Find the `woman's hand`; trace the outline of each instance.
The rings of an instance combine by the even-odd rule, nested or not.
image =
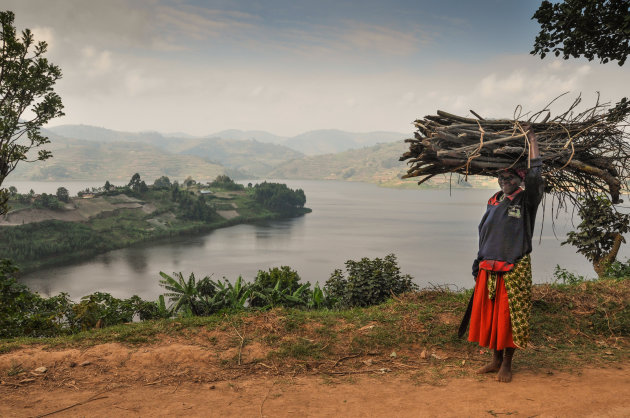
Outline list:
[[[529,123],[521,123],[521,126],[525,133],[526,133],[529,144],[529,155],[530,159],[536,158],[540,157],[539,149],[536,135],[532,127]]]

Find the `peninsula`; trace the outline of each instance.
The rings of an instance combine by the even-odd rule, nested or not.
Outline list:
[[[15,261],[23,271],[32,271],[56,264],[79,261],[104,252],[143,243],[164,240],[178,235],[197,234],[232,225],[299,216],[312,211],[304,206],[306,198],[302,189],[293,190],[282,184],[266,182],[244,186],[221,174],[214,181],[202,184],[188,177],[182,184],[171,181],[164,175],[148,186],[136,173],[126,186],[118,187],[106,182],[104,186],[79,192],[77,196],[70,197],[64,188],[59,188],[56,194],[20,194],[13,188],[10,201],[11,211],[0,219],[0,258],[9,258]]]

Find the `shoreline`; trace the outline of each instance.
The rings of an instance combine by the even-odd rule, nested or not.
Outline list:
[[[215,230],[243,224],[254,224],[261,222],[294,218],[305,215],[313,211],[309,208],[302,208],[299,212],[289,215],[276,213],[257,216],[240,216],[208,224],[194,224],[180,229],[156,230],[159,233],[130,242],[123,242],[119,245],[109,246],[106,248],[91,248],[81,251],[54,257],[50,257],[40,262],[33,262],[26,264],[16,263],[20,269],[20,275],[29,274],[34,273],[45,268],[72,265],[83,259],[90,258],[106,253],[110,251],[156,244],[167,242],[173,238],[206,234]],[[45,222],[58,222],[65,223],[68,221],[53,221],[44,221]]]

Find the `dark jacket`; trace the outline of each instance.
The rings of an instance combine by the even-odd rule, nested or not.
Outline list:
[[[473,264],[473,274],[476,278],[479,269],[478,265],[481,260],[492,260],[503,261],[514,264],[522,257],[532,252],[532,239],[537,209],[544,192],[544,182],[541,175],[541,159],[531,159],[531,166],[524,179],[525,189],[508,197],[504,197],[502,190],[492,196],[488,202],[487,209],[479,225],[479,248],[478,255]]]

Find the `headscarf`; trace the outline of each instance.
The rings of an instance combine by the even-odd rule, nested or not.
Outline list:
[[[508,168],[501,171],[512,173],[516,175],[523,180],[524,180],[528,170],[523,168],[515,169],[517,168]]]

